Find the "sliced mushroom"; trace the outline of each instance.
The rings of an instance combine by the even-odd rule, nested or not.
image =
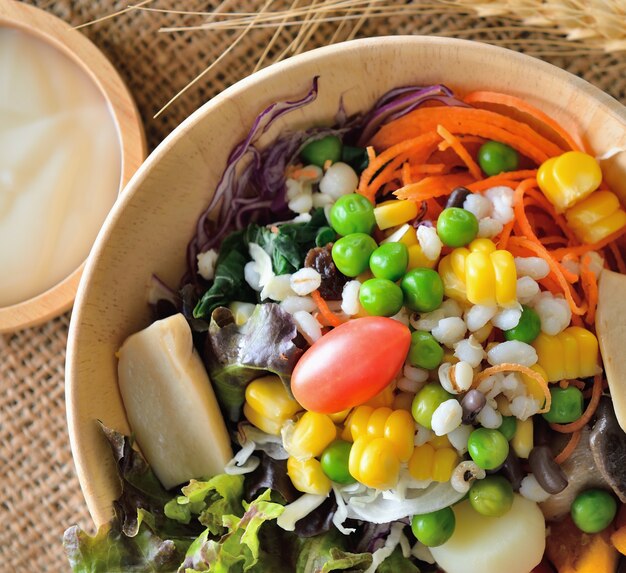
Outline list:
[[[571,456],[560,466],[568,481],[567,487],[559,493],[551,496],[548,500],[540,504],[543,513],[548,521],[557,520],[569,513],[572,502],[578,493],[583,490],[594,487],[607,487],[606,482],[597,467],[589,445],[590,430],[586,427],[582,432],[580,441]]]
[[[605,269],[600,275],[596,321],[596,330],[606,375],[614,405],[616,417],[622,429],[626,432],[626,354],[624,350],[624,340],[626,340],[626,304],[624,304],[624,293],[626,289],[626,275],[613,272]]]
[[[590,434],[590,447],[597,467],[605,480],[622,502],[626,504],[626,434],[621,428],[616,417],[611,399],[603,396],[597,411],[597,420]]]

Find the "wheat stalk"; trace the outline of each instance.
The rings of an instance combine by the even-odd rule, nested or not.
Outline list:
[[[254,66],[255,72],[267,63],[275,62],[304,51],[322,24],[336,25],[330,44],[354,38],[365,23],[369,20],[397,17],[408,18],[419,15],[465,14],[474,12],[479,18],[502,17],[512,20],[510,25],[447,31],[438,31],[439,36],[475,36],[482,32],[531,32],[536,36],[525,38],[489,38],[490,43],[516,49],[523,47],[525,52],[537,56],[573,56],[626,50],[626,0],[415,0],[409,4],[404,0],[289,0],[250,0],[244,5],[259,9],[244,11],[229,11],[225,2],[213,11],[196,11],[153,7],[154,0],[146,0],[83,25],[90,25],[134,10],[201,19],[198,24],[162,27],[160,33],[228,33],[236,35],[230,45],[219,57],[175,95],[156,113],[157,117],[192,86],[217,66],[253,29],[274,29],[271,38]],[[281,51],[274,52],[282,36],[288,36],[286,45]]]

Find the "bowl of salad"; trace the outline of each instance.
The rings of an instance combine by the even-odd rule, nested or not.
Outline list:
[[[173,132],[144,163],[109,216],[86,265],[71,324],[67,360],[67,412],[72,449],[81,486],[98,531],[93,537],[73,526],[63,540],[73,570],[214,572],[267,571],[306,573],[324,571],[487,573],[621,572],[626,551],[626,397],[623,343],[626,327],[624,244],[626,233],[626,111],[618,102],[576,77],[538,60],[489,45],[444,38],[395,37],[361,40],[316,50],[251,75],[208,102]]]

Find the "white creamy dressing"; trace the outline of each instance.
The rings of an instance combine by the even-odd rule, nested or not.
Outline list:
[[[119,190],[121,174],[121,149],[116,126],[104,96],[86,72],[67,56],[38,38],[17,30],[0,27],[0,307],[17,303],[42,293],[65,278],[83,262],[107,213],[115,201]]]

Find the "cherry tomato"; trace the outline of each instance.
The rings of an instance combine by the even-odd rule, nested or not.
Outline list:
[[[409,349],[411,338],[408,327],[395,320],[384,317],[366,317],[351,320],[335,328],[312,345],[298,361],[291,378],[291,389],[296,400],[307,410],[323,413],[336,413],[361,404],[372,398],[387,386],[396,376],[404,364]]]

